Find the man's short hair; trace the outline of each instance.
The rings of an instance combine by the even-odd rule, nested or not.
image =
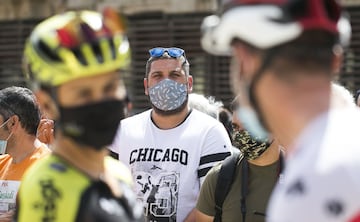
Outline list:
[[[331,74],[332,70],[332,64],[334,53],[334,48],[337,42],[337,36],[331,33],[323,31],[315,30],[305,32],[298,38],[288,43],[282,45],[276,48],[277,52],[277,58],[271,66],[274,71],[281,74],[286,75],[289,70],[298,70],[308,72],[323,72]]]
[[[152,62],[163,59],[171,59],[180,60],[182,63],[182,68],[185,72],[186,76],[189,76],[189,67],[190,65],[186,57],[185,56],[181,56],[177,58],[171,57],[167,52],[163,52],[165,53],[161,56],[159,57],[150,57],[147,61],[146,65],[146,69],[145,78],[147,78],[150,71],[151,66]]]
[[[17,115],[19,119],[21,125],[25,130],[28,133],[32,135],[36,135],[37,130],[41,117],[41,115],[39,107],[34,94],[33,95],[32,91],[26,88],[13,86],[0,90],[0,115],[6,120],[12,116]]]
[[[338,40],[336,35],[322,30],[310,30],[302,33],[300,37],[292,41],[275,47],[270,49],[264,50],[259,49],[247,43],[237,39],[234,40],[233,44],[239,42],[247,48],[250,52],[258,54],[260,57],[264,58],[268,56],[272,57],[271,60],[266,68],[274,72],[278,76],[285,79],[290,78],[297,73],[306,73],[313,74],[317,72],[321,73],[332,74],[332,64],[334,53],[334,48],[337,44]]]

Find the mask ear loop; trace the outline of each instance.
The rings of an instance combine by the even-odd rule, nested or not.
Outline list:
[[[269,132],[269,128],[260,109],[257,101],[255,98],[255,83],[259,81],[260,77],[262,77],[265,72],[265,70],[269,67],[270,63],[274,60],[276,52],[279,51],[275,48],[268,50],[265,54],[263,58],[263,62],[259,69],[256,71],[254,77],[249,86],[248,89],[250,103],[253,107],[257,114],[258,115],[260,124]]]
[[[7,142],[12,135],[13,135],[13,132],[12,129],[9,135],[6,140]],[[13,122],[12,125],[13,126],[16,124]],[[7,120],[8,122],[11,118],[11,117]],[[16,114],[15,113],[15,115],[16,115]]]
[[[0,129],[1,128],[7,124],[10,120],[10,118],[8,118],[4,123],[0,125]],[[13,131],[11,131],[9,135],[5,140],[6,141],[8,141],[11,136],[13,135]]]
[[[13,134],[13,132],[12,130],[6,140],[7,142]]]
[[[10,118],[8,118],[4,123],[0,125],[0,129],[1,128],[7,124],[9,122]]]

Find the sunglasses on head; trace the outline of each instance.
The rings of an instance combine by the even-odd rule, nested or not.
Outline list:
[[[185,51],[183,49],[174,47],[168,48],[157,47],[149,50],[150,56],[153,57],[159,57],[163,56],[165,52],[167,52],[169,56],[173,57],[174,58],[178,58],[182,56],[185,56]]]

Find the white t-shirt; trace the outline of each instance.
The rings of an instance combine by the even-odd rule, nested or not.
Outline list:
[[[140,114],[121,120],[120,127],[111,150],[119,154],[119,159],[130,167],[133,175],[138,199],[144,203],[144,207],[145,215],[152,221],[175,221],[182,222],[193,208],[195,207],[200,187],[205,175],[210,168],[230,154],[231,142],[229,137],[223,125],[218,121],[207,115],[196,110],[192,110],[186,119],[178,126],[172,129],[164,130],[158,128],[152,121],[150,116],[151,109]]]
[[[285,167],[284,178],[277,186],[269,203],[268,214],[267,221],[274,222],[351,222],[360,221],[360,111],[356,108],[338,109],[322,115],[312,122],[304,131],[295,144],[293,153],[289,156]]]

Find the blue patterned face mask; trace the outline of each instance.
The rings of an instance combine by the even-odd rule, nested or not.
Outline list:
[[[173,80],[168,79],[164,79],[154,86],[149,88],[149,95],[151,103],[157,108],[163,111],[169,111],[174,110],[178,108],[186,101],[187,95],[187,90],[186,83],[179,83]]]

